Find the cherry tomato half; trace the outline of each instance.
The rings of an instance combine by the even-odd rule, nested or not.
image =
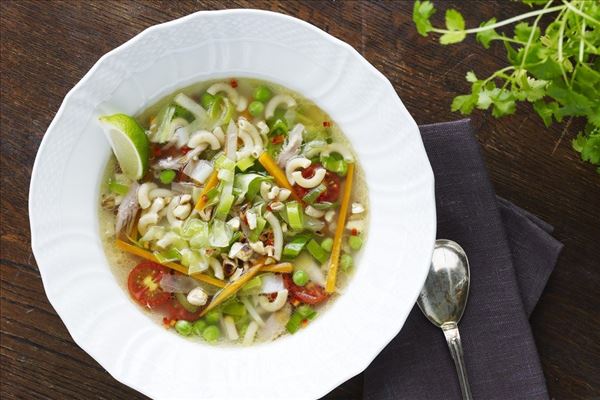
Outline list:
[[[197,311],[193,313],[185,309],[181,303],[175,298],[173,298],[164,305],[164,313],[166,317],[170,320],[181,320],[194,321],[200,318],[201,313],[205,307],[199,307]]]
[[[316,202],[334,202],[338,199],[340,192],[340,179],[338,175],[329,171],[327,171],[322,183],[328,188],[317,198]],[[311,178],[314,174],[316,169],[322,165],[319,163],[314,163],[302,171],[302,176],[305,178]],[[294,189],[300,198],[304,197],[310,190],[295,184]]]
[[[318,304],[324,301],[328,298],[328,294],[326,293],[324,288],[312,282],[303,287],[294,284],[292,278],[291,274],[283,274],[284,285],[294,299],[306,304],[312,304],[310,305]]]
[[[169,293],[163,291],[160,285],[160,281],[163,275],[168,273],[168,270],[162,265],[148,261],[144,261],[139,264],[129,273],[128,280],[128,288],[131,295],[138,303],[149,308],[155,308],[167,302],[171,297]]]

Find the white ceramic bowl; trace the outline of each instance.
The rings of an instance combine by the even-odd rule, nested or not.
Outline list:
[[[417,127],[388,80],[351,47],[306,22],[284,15],[250,9],[196,13],[149,29],[102,57],[68,94],[42,140],[33,171],[29,199],[32,245],[48,298],[77,343],[119,381],[151,397],[158,399],[316,399],[365,369],[374,358],[400,330],[415,301],[427,273],[435,235],[434,180]],[[215,347],[182,339],[148,319],[128,298],[111,273],[99,240],[97,210],[100,176],[111,151],[96,120],[99,115],[116,110],[132,114],[179,87],[207,79],[233,76],[257,77],[285,85],[313,100],[332,116],[352,142],[367,176],[370,206],[370,232],[355,275],[344,294],[324,314],[299,333],[270,343],[246,348]]]

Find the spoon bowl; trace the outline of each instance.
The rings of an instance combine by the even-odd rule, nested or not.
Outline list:
[[[466,306],[469,291],[470,277],[469,263],[465,252],[459,244],[453,241],[444,239],[437,239],[435,245],[429,272],[425,283],[418,298],[417,303],[421,310],[432,323],[443,330],[448,346],[456,367],[463,399],[468,400],[472,399],[467,373],[463,356],[463,352],[458,325]]]

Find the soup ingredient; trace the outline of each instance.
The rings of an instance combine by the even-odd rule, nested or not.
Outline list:
[[[131,179],[136,180],[141,179],[147,170],[149,157],[149,142],[144,130],[133,117],[123,114],[115,114],[113,115],[100,117],[100,121],[106,135],[121,169],[125,175]]]
[[[207,326],[207,322],[203,319],[199,319],[192,324],[192,333],[198,336],[201,336],[204,330]]]
[[[119,205],[116,216],[115,231],[118,237],[122,233],[129,234],[133,229],[135,218],[140,208],[138,201],[137,202],[138,194],[139,184],[135,181],[129,188],[128,194],[124,197]]]
[[[287,331],[292,334],[298,331],[304,322],[309,322],[307,321],[312,320],[316,317],[317,313],[310,307],[306,305],[300,305],[294,312],[290,318],[286,326]]]
[[[265,152],[260,155],[258,159],[268,173],[274,178],[277,185],[290,190],[291,194],[296,200],[301,201],[299,196],[296,193],[291,185],[288,181],[286,177],[285,172],[281,170],[275,161],[271,158],[267,152]]]
[[[264,85],[260,85],[255,89],[254,94],[254,98],[259,101],[264,103],[265,102],[266,102],[271,98],[272,94],[271,90],[266,86]]]
[[[283,277],[285,286],[288,290],[292,298],[293,298],[300,302],[313,305],[318,304],[326,300],[328,296],[323,287],[312,282],[303,287],[299,286],[294,283],[290,274],[284,274]]]
[[[201,288],[200,287],[196,287],[189,292],[187,296],[187,301],[191,304],[197,306],[202,306],[206,304],[208,300],[208,296],[206,292]]]
[[[183,336],[187,336],[191,335],[193,331],[193,327],[191,323],[189,321],[183,320],[178,320],[175,324],[175,328],[178,333]]]
[[[305,271],[301,270],[298,270],[293,273],[293,281],[296,285],[300,286],[304,286],[308,283],[309,279],[308,275]]]
[[[264,105],[262,102],[258,101],[254,101],[250,103],[248,110],[251,115],[255,117],[261,116],[264,111]]]
[[[130,273],[128,279],[128,288],[131,295],[137,302],[146,307],[151,308],[155,308],[167,302],[170,298],[170,294],[162,290],[160,284],[162,276],[168,273],[167,269],[161,265],[148,261],[144,261],[137,265]]]
[[[361,238],[359,236],[351,235],[348,239],[348,244],[352,250],[354,250],[356,251],[361,249],[363,242]]]
[[[333,243],[328,274],[327,277],[326,289],[327,293],[331,293],[335,290],[335,286],[342,242],[342,238],[351,195],[354,171],[354,163],[348,165],[348,169],[343,197],[338,217]]]
[[[501,69],[484,79],[478,78],[472,70],[466,74],[466,79],[471,85],[471,92],[454,98],[451,108],[464,114],[471,114],[474,108],[486,110],[492,107],[492,115],[497,118],[512,114],[516,111],[516,103],[526,101],[532,103],[535,111],[547,127],[554,121],[561,122],[568,118],[565,128],[565,133],[572,118],[581,117],[586,121],[586,126],[572,141],[573,148],[580,153],[582,160],[600,166],[600,59],[597,54],[600,43],[600,2],[583,0],[565,0],[561,2],[538,0],[522,0],[526,4],[544,6],[538,9],[499,22],[493,17],[476,28],[466,29],[463,16],[455,9],[448,9],[445,15],[446,29],[435,28],[429,20],[436,10],[432,2],[416,0],[414,4],[413,20],[420,35],[427,36],[431,32],[440,34],[440,43],[445,45],[460,42],[469,34],[475,34],[477,39],[487,50],[493,40],[503,42],[510,65]],[[517,22],[512,37],[495,29]],[[542,15],[555,14],[554,19],[549,21],[542,36],[541,21]],[[523,21],[535,17],[532,23]]]
[[[206,327],[202,333],[202,336],[207,342],[212,343],[216,342],[220,337],[221,333],[219,328],[215,325],[211,325]]]
[[[176,175],[176,171],[167,169],[160,172],[159,177],[160,181],[164,184],[168,184],[172,182],[175,179]]]

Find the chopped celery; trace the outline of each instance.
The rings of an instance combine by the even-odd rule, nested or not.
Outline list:
[[[173,118],[182,118],[188,121],[188,122],[193,120],[194,116],[191,112],[177,104],[174,105],[175,109],[175,112]]]
[[[327,190],[327,187],[323,184],[321,183],[316,187],[312,189],[303,197],[303,201],[308,204],[312,204],[317,200],[319,196]]]
[[[293,258],[297,257],[302,250],[306,244],[312,237],[311,235],[304,234],[302,235],[297,235],[290,241],[286,244],[283,250],[283,256],[286,258]]]
[[[348,239],[348,244],[352,250],[359,251],[362,246],[363,242],[361,238],[359,236],[351,235]]]
[[[253,230],[251,230],[249,237],[250,241],[254,242],[258,241],[260,236],[266,225],[266,219],[261,216],[257,216],[257,227]]]
[[[319,203],[315,203],[312,205],[315,209],[320,210],[328,210],[333,208],[337,206],[337,203],[325,202],[317,202]]]
[[[159,176],[159,180],[164,184],[168,184],[172,182],[175,179],[176,175],[176,171],[172,170],[164,170],[160,172]]]
[[[234,177],[234,172],[230,170],[222,168],[218,171],[218,175],[217,175],[219,180],[225,182],[232,182]]]
[[[270,130],[269,135],[272,136],[283,135],[287,135],[287,134],[289,130],[288,125],[285,121],[284,119],[279,118],[275,120],[270,124],[269,123]]]
[[[152,142],[162,143],[166,142],[171,138],[167,136],[171,133],[170,125],[175,113],[175,106],[171,105],[167,105],[158,113],[154,126],[156,126],[156,130],[151,134],[150,138]]]
[[[189,239],[200,233],[206,233],[206,236],[208,236],[208,224],[204,221],[197,218],[191,218],[186,220],[181,227],[181,236],[185,239]]]
[[[325,263],[329,258],[329,254],[313,239],[308,242],[306,246],[308,251],[315,259],[321,263]]]
[[[245,171],[249,168],[254,165],[255,161],[256,160],[252,157],[247,157],[240,160],[238,160],[236,165],[239,170],[243,172],[244,171]]]
[[[293,334],[298,331],[304,318],[298,313],[294,312],[291,316],[286,325],[286,328],[289,333]]]
[[[258,290],[262,285],[262,280],[260,276],[256,276],[246,283],[240,291],[240,294],[244,294],[253,292]]]
[[[180,260],[181,256],[179,252],[175,248],[171,248],[171,249],[160,252],[156,251],[153,253],[159,263],[163,264],[164,263]]]
[[[303,212],[302,206],[296,201],[291,201],[286,204],[286,208],[288,221],[292,229],[301,231],[304,227]]]
[[[231,194],[226,194],[228,195],[222,195],[219,203],[216,209],[216,211],[214,217],[221,220],[225,219],[227,216],[236,197]]]
[[[235,301],[237,302],[230,302],[223,307],[222,310],[223,313],[228,315],[240,317],[245,316],[247,311],[245,307],[242,303]]]
[[[115,181],[110,181],[108,185],[110,191],[114,193],[119,195],[123,195],[123,196],[127,194],[129,190],[129,186],[127,185],[122,184]]]
[[[304,304],[299,306],[296,310],[297,313],[301,315],[304,319],[313,320],[316,316],[317,314],[318,313],[309,306]]]
[[[231,237],[234,235],[230,228],[223,220],[219,219],[214,219],[210,230],[209,241],[210,246],[215,247],[223,248],[229,246]]]
[[[327,170],[335,173],[341,176],[345,176],[347,174],[348,164],[338,153],[334,153],[329,156],[325,156],[321,155],[320,159],[321,163]]]
[[[323,240],[320,245],[325,251],[330,252],[332,251],[333,243],[333,239],[331,238],[327,238]]]
[[[175,296],[178,301],[186,311],[193,313],[197,312],[198,308],[198,307],[188,302],[186,295],[183,293],[178,293],[180,292],[176,293],[175,292]]]
[[[294,311],[285,327],[289,333],[293,334],[298,331],[302,324],[303,320],[312,320],[316,317],[317,313],[310,307],[306,305],[301,305]]]
[[[221,154],[215,159],[214,164],[215,169],[225,169],[233,171],[235,167],[235,162],[227,157],[226,158],[225,154]]]
[[[342,254],[342,256],[340,258],[340,265],[343,271],[347,271],[351,268],[353,264],[353,260],[351,256],[347,254]]]

